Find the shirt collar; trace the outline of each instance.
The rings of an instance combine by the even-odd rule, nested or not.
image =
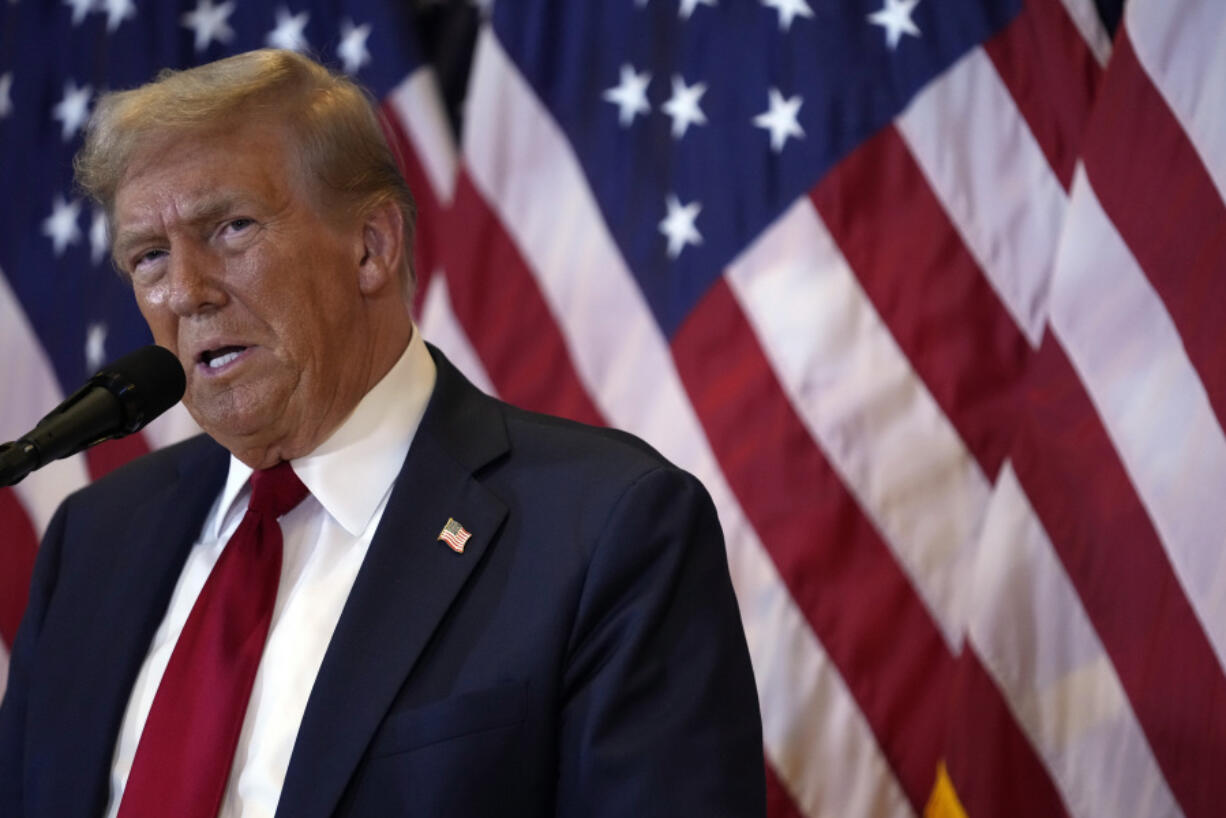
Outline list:
[[[326,441],[309,454],[291,461],[293,470],[327,512],[352,536],[358,536],[365,530],[394,483],[422,418],[436,379],[436,367],[418,331],[414,326],[412,338],[399,359],[388,372],[361,400],[350,414]],[[234,505],[249,492],[248,483],[252,469],[231,454],[229,473],[217,506],[225,512],[215,515],[211,535],[218,539],[227,519],[237,511]]]

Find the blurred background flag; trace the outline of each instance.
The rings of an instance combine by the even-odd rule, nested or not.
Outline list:
[[[98,93],[143,82],[164,66],[182,67],[262,45],[302,49],[351,74],[372,89],[420,207],[418,325],[482,388],[523,406],[635,431],[704,481],[718,504],[760,691],[771,816],[1205,816],[1226,801],[1226,616],[1224,374],[1226,279],[1226,5],[1210,0],[920,0],[506,0],[450,3],[71,0],[62,4],[16,0],[0,7],[0,268],[0,439],[21,434],[100,363],[148,341],[127,286],[108,266],[104,220],[72,189],[70,159]],[[11,642],[38,538],[60,497],[129,458],[195,431],[181,408],[137,436],[58,464],[0,493],[0,642]]]

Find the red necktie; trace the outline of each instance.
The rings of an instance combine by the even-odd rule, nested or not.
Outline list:
[[[233,761],[233,757],[268,631],[279,584],[283,539],[277,518],[296,506],[309,492],[285,461],[272,468],[251,474],[252,495],[247,512],[219,558],[188,617],[159,686],[141,736],[118,814],[119,818],[216,818]]]

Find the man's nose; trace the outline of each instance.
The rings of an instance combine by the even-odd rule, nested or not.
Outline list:
[[[224,305],[226,297],[225,291],[221,284],[220,265],[204,251],[187,243],[170,252],[168,275],[169,281],[168,305],[180,318],[211,311]]]

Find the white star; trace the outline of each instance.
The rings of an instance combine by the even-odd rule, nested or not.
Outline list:
[[[88,325],[85,348],[85,355],[88,370],[92,372],[100,368],[107,360],[105,345],[108,330],[106,324],[101,322],[94,322]]]
[[[885,4],[882,9],[867,16],[868,21],[885,29],[887,46],[892,50],[896,48],[903,34],[909,34],[918,38],[922,35],[920,30],[910,17],[912,12],[921,0],[885,0]]]
[[[222,43],[228,43],[234,38],[234,32],[227,21],[234,8],[234,3],[230,0],[214,7],[212,0],[197,0],[196,9],[181,16],[182,26],[193,29],[195,34],[194,47],[196,52],[202,52],[215,40]]]
[[[105,257],[109,248],[109,231],[107,222],[104,212],[95,209],[91,222],[89,233],[89,238],[91,249],[91,262],[96,265]]]
[[[134,18],[136,14],[136,8],[133,0],[99,0],[107,14],[107,32],[114,32],[125,19]]]
[[[717,5],[718,0],[681,0],[679,10],[679,18],[688,20],[698,5],[704,5],[713,7]]]
[[[71,22],[74,27],[80,24],[92,9],[94,5],[95,0],[64,0],[64,4],[72,8],[72,18]]]
[[[646,97],[646,90],[651,78],[650,72],[645,71],[641,74],[636,73],[633,67],[628,63],[622,65],[620,71],[620,81],[617,86],[607,89],[602,98],[617,105],[619,109],[619,123],[624,127],[628,127],[633,121],[636,114],[647,114],[651,109]]]
[[[679,75],[674,75],[672,79],[672,96],[661,108],[672,120],[672,136],[676,139],[683,137],[690,124],[706,124],[707,120],[699,105],[701,98],[707,89],[706,83],[697,83],[688,87]]]
[[[793,20],[797,15],[811,19],[815,15],[805,0],[761,0],[763,6],[769,8],[775,8],[779,14],[780,30],[789,31]]]
[[[284,5],[276,10],[276,28],[267,35],[267,43],[271,47],[300,52],[305,52],[310,48],[303,32],[309,19],[309,12],[302,12],[292,15]]]
[[[64,98],[53,107],[53,118],[60,121],[62,125],[62,139],[67,142],[88,121],[90,99],[92,95],[92,87],[87,85],[82,88],[78,88],[73,80],[69,79],[65,85]]]
[[[789,136],[803,138],[804,132],[797,119],[798,112],[803,102],[802,98],[798,95],[785,100],[777,88],[772,87],[769,91],[769,110],[754,117],[753,122],[755,126],[769,130],[771,135],[771,145],[773,152],[780,153]]]
[[[43,221],[42,232],[52,240],[55,257],[60,257],[69,246],[76,243],[81,238],[81,232],[77,222],[81,206],[80,200],[75,200],[70,203],[66,202],[63,197],[57,194],[54,201],[52,214]]]
[[[350,74],[355,74],[372,58],[366,46],[366,41],[371,32],[371,26],[367,24],[356,27],[350,19],[343,19],[340,26],[342,39],[338,49],[338,53],[344,64],[344,70]]]
[[[660,224],[659,229],[668,239],[668,255],[670,259],[676,259],[687,244],[700,245],[703,238],[696,228],[695,221],[701,210],[701,205],[696,201],[682,207],[675,194],[669,194],[666,200],[667,214]]]
[[[13,78],[12,71],[0,75],[0,119],[2,119],[11,113],[13,109],[11,98],[11,89]]]
[[[495,0],[470,0],[470,4],[475,8],[476,8],[482,18],[488,18],[492,13]]]

